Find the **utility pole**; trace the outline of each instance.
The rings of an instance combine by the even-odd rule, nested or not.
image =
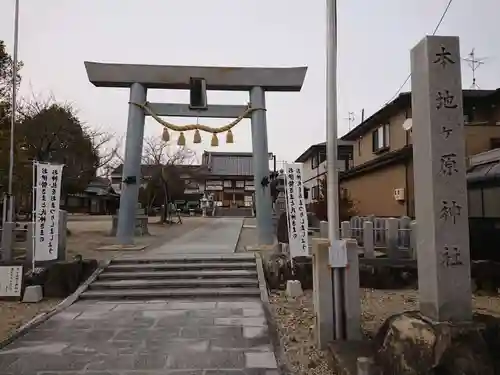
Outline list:
[[[475,54],[475,49],[474,47],[470,53],[469,53],[467,58],[463,58],[464,61],[467,62],[472,71],[472,82],[471,89],[479,89],[481,88],[477,85],[476,78],[476,71],[480,66],[484,64],[487,57],[481,58],[477,58]]]
[[[19,29],[19,0],[15,0],[14,31],[13,67],[12,68],[12,105],[10,136],[10,151],[9,168],[8,191],[9,208],[8,209],[8,222],[13,222],[14,216],[14,211],[13,180],[14,158],[14,145],[15,119],[17,111],[17,86],[18,64],[18,51]]]
[[[339,239],[339,233],[340,229],[338,203],[339,205],[339,184],[337,162],[338,143],[337,136],[338,132],[337,89],[337,0],[326,0],[326,24],[327,34],[326,41],[327,59],[326,64],[327,68],[326,75],[326,101],[327,167],[327,194],[328,230],[331,253],[335,244]],[[344,335],[343,323],[342,282],[342,269],[335,267],[333,270],[333,289],[335,329],[334,335],[335,339],[343,339]]]

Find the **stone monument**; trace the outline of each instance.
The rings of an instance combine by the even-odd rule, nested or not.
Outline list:
[[[470,319],[472,314],[468,212],[467,199],[465,138],[463,111],[459,41],[457,37],[435,37],[426,37],[412,51],[412,73],[413,143],[415,186],[415,202],[416,220],[418,224],[417,239],[417,251],[420,309],[423,314],[436,321],[465,321]]]
[[[412,85],[413,158],[414,167],[416,220],[418,224],[417,237],[418,282],[419,286],[420,311],[402,313],[391,317],[383,324],[374,340],[375,351],[375,363],[383,374],[493,374],[493,359],[490,354],[496,351],[487,344],[488,333],[484,324],[473,321],[472,308],[466,174],[466,160],[459,37],[427,36],[411,51]]]

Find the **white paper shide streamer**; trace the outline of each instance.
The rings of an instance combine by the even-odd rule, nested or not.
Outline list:
[[[285,164],[285,192],[287,207],[287,216],[290,254],[292,259],[298,256],[305,256],[309,255],[308,235],[308,224],[307,211],[305,203],[304,191],[302,173],[302,163]]]
[[[34,258],[37,261],[45,261],[57,259],[58,255],[59,231],[59,212],[63,165],[53,165],[51,164],[35,163],[36,171],[35,210],[35,230],[34,247],[35,251]]]

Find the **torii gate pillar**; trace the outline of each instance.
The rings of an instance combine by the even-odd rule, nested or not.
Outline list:
[[[262,87],[253,87],[250,91],[250,101],[253,108],[258,108],[252,113],[251,122],[252,145],[253,151],[253,167],[256,207],[256,214],[259,244],[269,245],[273,244],[274,240],[272,217],[272,201],[270,191],[270,185],[262,186],[261,182],[263,178],[269,177],[269,159],[265,99],[265,93]]]
[[[120,197],[120,205],[118,215],[117,238],[119,244],[124,245],[131,245],[134,241],[135,223],[138,195],[141,184],[141,164],[144,133],[145,119],[144,110],[133,104],[129,104],[126,138],[122,185]],[[147,90],[144,86],[138,83],[133,83],[130,88],[130,103],[142,103],[146,102]]]
[[[265,97],[265,91],[300,92],[308,67],[280,68],[203,67],[121,64],[84,62],[91,83],[98,87],[130,88],[130,103],[144,104],[147,100],[147,88],[160,89],[189,90],[191,78],[204,78],[207,90],[238,91],[250,91],[250,99],[252,107],[257,109],[251,113],[253,155],[253,168],[256,202],[257,226],[260,244],[272,244],[274,240],[272,217],[272,203],[269,185],[262,185],[263,178],[269,177],[269,168]],[[134,237],[136,207],[141,178],[140,172],[145,116],[144,110],[137,105],[129,104],[129,115],[128,119],[125,156],[117,235],[119,245],[132,245]],[[155,113],[161,116],[210,117],[233,118],[241,115],[241,106],[209,106],[207,110],[202,112],[190,110],[188,106],[178,104],[150,103],[148,107],[156,109]]]

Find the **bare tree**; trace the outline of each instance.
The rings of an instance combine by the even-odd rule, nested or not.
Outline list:
[[[184,146],[175,146],[168,142],[163,141],[160,137],[147,137],[144,139],[143,150],[143,163],[149,165],[188,165],[193,163],[195,159],[196,153],[192,150]]]
[[[148,165],[152,173],[151,177],[142,193],[144,200],[150,210],[155,201],[162,195],[163,207],[162,221],[166,221],[167,217],[166,213],[168,205],[175,197],[183,195],[184,191],[184,182],[181,176],[181,166],[192,165],[196,159],[196,153],[188,148],[175,146],[168,142],[163,141],[160,137],[148,137],[144,139],[143,152],[143,164]]]

